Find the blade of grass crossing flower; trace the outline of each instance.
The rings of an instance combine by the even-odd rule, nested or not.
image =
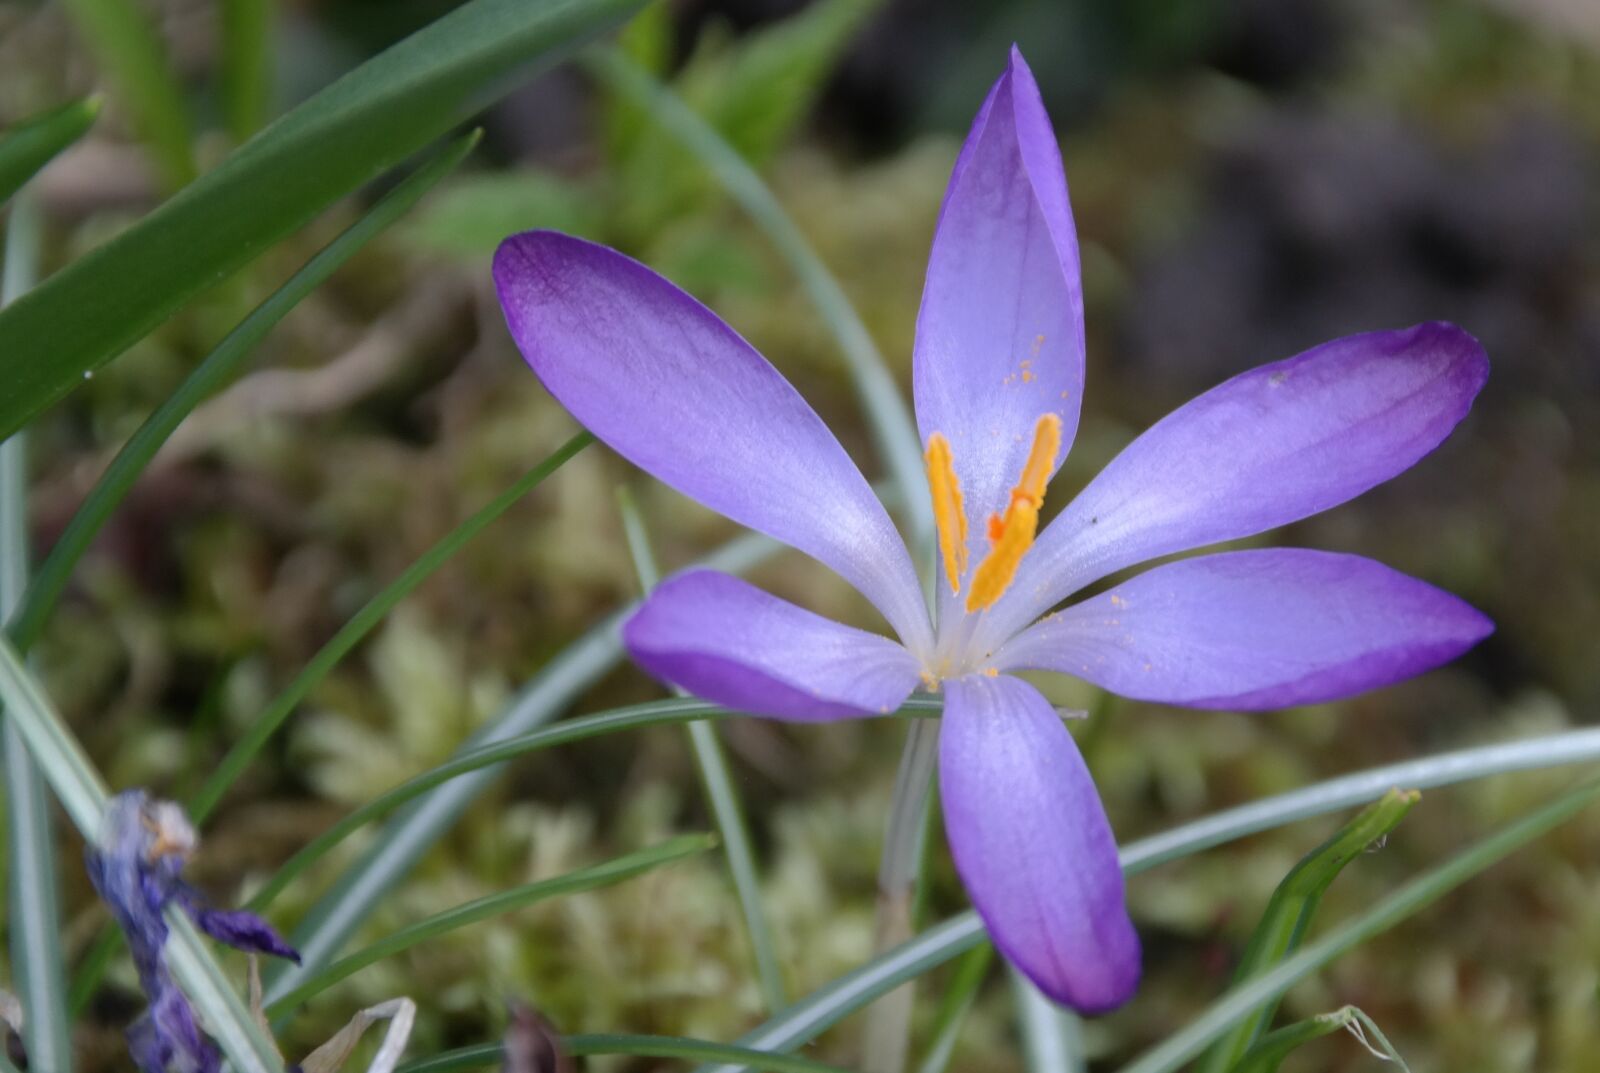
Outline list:
[[[132,435],[91,490],[37,572],[18,611],[10,617],[8,630],[14,643],[25,652],[36,641],[79,560],[106,521],[177,426],[201,401],[221,387],[237,372],[256,346],[278,322],[363,246],[412,207],[432,187],[459,164],[477,143],[477,132],[453,140],[316,255],[224,338]]]
[[[9,720],[18,728],[44,777],[85,840],[97,839],[108,797],[103,781],[45,697],[9,640],[0,637],[0,699]],[[263,1035],[209,953],[195,928],[175,905],[166,914],[173,932],[167,950],[173,973],[237,1073],[280,1073],[283,1066],[273,1043]]]
[[[335,82],[267,127],[216,167],[125,231],[61,270],[0,316],[0,377],[8,386],[0,401],[0,436],[5,436],[143,336],[192,297],[230,275],[327,207],[429,144],[483,102],[490,88],[533,61],[541,61],[622,19],[644,0],[470,0]]]
[[[914,904],[923,861],[931,792],[938,754],[938,723],[910,724],[892,792],[879,868],[873,949],[880,952],[907,940],[914,932]],[[910,981],[871,1008],[864,1036],[862,1064],[867,1073],[902,1073],[909,1052],[911,1021],[914,1004],[914,981]]]
[[[617,708],[560,721],[554,725],[465,752],[440,765],[403,782],[352,811],[296,852],[254,895],[248,906],[258,912],[266,908],[290,883],[358,829],[391,814],[418,797],[451,780],[547,748],[632,729],[728,718],[741,714],[691,699],[674,699]],[[940,713],[936,702],[911,699],[896,715],[928,717]]]
[[[653,847],[562,875],[513,888],[452,908],[396,932],[329,965],[265,1007],[270,1017],[281,1017],[300,1004],[365,967],[439,935],[534,904],[548,898],[595,889],[628,879],[712,848],[716,843],[715,836],[699,834],[679,836]]]
[[[613,48],[593,50],[585,56],[585,66],[614,92],[643,109],[664,129],[678,138],[704,165],[767,236],[792,269],[841,348],[879,450],[900,493],[902,508],[910,519],[914,546],[931,550],[934,530],[919,439],[905,402],[874,341],[838,283],[753,168],[711,126],[666,87]]]
[[[116,92],[116,96],[148,147],[165,186],[174,190],[192,181],[197,173],[193,152],[192,125],[179,81],[168,58],[166,46],[148,15],[131,0],[64,0],[66,10]]]
[[[1389,835],[1421,797],[1416,791],[1392,790],[1306,856],[1286,876],[1273,893],[1234,974],[1235,985],[1281,961],[1300,946],[1323,895],[1344,867],[1370,846]],[[1197,1073],[1227,1073],[1266,1030],[1276,1013],[1277,1001],[1271,1001],[1239,1023],[1212,1047],[1197,1066]]]
[[[993,946],[984,941],[968,952],[958,962],[950,982],[935,1014],[930,1044],[926,1055],[918,1068],[918,1073],[945,1073],[955,1049],[962,1028],[993,961]]]
[[[88,130],[100,111],[101,102],[98,96],[69,103],[21,122],[0,134],[0,205],[12,196],[35,174]]]
[[[1421,910],[1504,857],[1566,821],[1600,797],[1600,779],[1591,779],[1481,840],[1444,863],[1411,880],[1366,911],[1354,917],[1271,968],[1232,989],[1194,1021],[1125,1067],[1121,1073],[1170,1073],[1188,1062],[1213,1040],[1267,1002],[1276,1000],[1289,988],[1362,943]]]
[[[1409,1073],[1409,1068],[1394,1047],[1371,1018],[1355,1006],[1345,1006],[1339,1010],[1315,1016],[1274,1031],[1259,1039],[1229,1073],[1276,1073],[1285,1057],[1305,1044],[1340,1030],[1349,1032],[1370,1052],[1381,1060],[1393,1062],[1398,1073]]]
[[[1085,1069],[1080,1023],[1076,1015],[1055,1005],[1018,971],[1008,967],[1023,1044],[1027,1069],[1032,1073],[1082,1073]]]
[[[1367,803],[1398,784],[1426,789],[1465,782],[1497,774],[1600,761],[1600,728],[1585,729],[1461,750],[1355,773],[1224,811],[1123,846],[1119,853],[1125,876],[1130,876],[1251,834]],[[875,958],[792,1003],[789,1007],[737,1041],[742,1045],[762,1050],[782,1050],[801,1046],[890,989],[973,948],[986,937],[977,914],[968,910],[924,931],[906,943]]]
[[[410,804],[379,836],[367,851],[308,912],[290,940],[302,956],[302,967],[276,973],[268,985],[268,999],[275,999],[332,958],[375,905],[494,779],[495,770],[484,768],[436,787]],[[618,626],[637,604],[616,612],[589,629],[534,676],[499,716],[464,742],[459,755],[527,733],[554,718],[559,711],[616,665],[622,655]],[[698,565],[742,574],[780,549],[777,543],[752,534],[737,538]]]
[[[772,1073],[847,1073],[841,1068],[803,1057],[754,1051],[731,1045],[694,1039],[649,1035],[609,1034],[564,1036],[562,1042],[565,1052],[575,1057],[610,1055],[705,1061],[732,1061]],[[463,1048],[402,1064],[395,1073],[438,1073],[500,1066],[503,1049],[498,1042]]]
[[[9,942],[11,967],[25,1019],[22,1037],[33,1068],[70,1073],[72,1062],[70,1028],[66,1007],[55,853],[44,783],[13,720],[0,717],[7,825]],[[0,618],[10,613],[19,601],[26,584],[28,563],[26,464],[26,433],[19,432],[0,444]],[[3,277],[0,281],[0,307],[31,286],[37,273],[41,223],[35,202],[25,194],[13,206],[6,230]]]
[[[709,721],[698,720],[686,723],[687,736],[706,794],[706,799],[718,831],[755,960],[758,983],[768,1010],[775,1013],[787,1003],[779,960],[762,903],[756,863],[743,809],[715,728]],[[618,489],[619,508],[629,549],[643,594],[647,596],[659,580],[659,572],[644,523],[632,493],[624,486]]]
[[[229,133],[236,143],[244,142],[266,123],[271,108],[274,66],[274,17],[277,9],[274,0],[221,0],[221,32],[223,109]]]
[[[254,719],[189,804],[189,813],[198,821],[209,814],[271,736],[322,678],[408,594],[449,560],[458,551],[592,441],[592,435],[580,432],[427,550],[396,579],[368,601],[307,663],[286,688]]]

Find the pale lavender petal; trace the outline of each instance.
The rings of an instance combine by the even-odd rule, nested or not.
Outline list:
[[[1487,358],[1476,340],[1452,324],[1430,323],[1407,329],[1349,336],[1235,377],[1178,409],[1136,439],[1047,527],[1022,564],[1011,592],[991,611],[983,639],[995,645],[1052,606],[1100,577],[1153,558],[1258,533],[1333,507],[1406,470],[1435,448],[1465,415],[1488,374]]]
[[[1100,595],[1052,615],[1020,634],[997,655],[1002,669],[1046,669],[1068,673],[1125,696],[1192,707],[1255,710],[1329,701],[1408,678],[1455,658],[1492,632],[1492,622],[1459,598],[1361,556],[1297,549],[1270,549],[1201,556],[1156,567]]]
[[[750,713],[792,720],[817,721],[884,714],[898,708],[919,682],[920,665],[904,648],[886,638],[834,622],[771,595],[739,579],[714,571],[694,570],[660,584],[623,628],[623,639],[634,661],[654,676],[708,700]]]
[[[940,789],[949,843],[960,875],[997,948],[1052,999],[1086,1013],[1103,1012],[1122,1004],[1134,993],[1140,974],[1140,945],[1125,906],[1123,879],[1113,834],[1097,792],[1076,745],[1054,709],[1032,686],[1010,676],[988,677],[978,675],[947,681],[940,749]]]
[[[529,232],[506,239],[495,256],[494,276],[511,335],[545,386],[577,419],[622,456],[676,489],[729,517],[796,547],[832,567],[872,601],[907,642],[924,649],[930,632],[926,609],[908,552],[881,504],[837,440],[791,385],[753,348],[700,303],[643,265],[602,246],[551,232]]]
[[[933,242],[917,328],[914,355],[915,409],[923,441],[939,431],[949,440],[975,544],[981,540],[984,518],[1003,510],[1024,466],[1038,419],[1047,412],[1060,415],[1063,436],[1057,464],[1065,457],[1077,427],[1084,377],[1084,342],[1078,248],[1058,146],[1031,73],[1015,48],[1010,63],[981,108],[954,169]],[[981,559],[982,549],[974,546],[971,561]]]

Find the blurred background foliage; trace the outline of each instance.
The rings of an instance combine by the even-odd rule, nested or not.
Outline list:
[[[1486,344],[1494,374],[1471,417],[1435,457],[1383,488],[1272,540],[1368,554],[1462,594],[1497,620],[1499,632],[1462,661],[1414,682],[1337,705],[1254,717],[1105,702],[1067,681],[1048,684],[1056,701],[1097,713],[1081,731],[1116,829],[1124,839],[1345,770],[1594,720],[1600,687],[1600,11],[1586,0],[1073,0],[701,0],[657,3],[621,32],[622,47],[677,90],[762,172],[853,299],[904,384],[930,232],[962,133],[1014,40],[1030,59],[1060,133],[1083,248],[1090,391],[1078,440],[1052,500],[1058,506],[1140,429],[1214,381],[1337,335],[1437,318],[1459,321]],[[870,475],[881,471],[832,340],[766,240],[671,138],[570,64],[518,87],[481,117],[488,136],[469,166],[284,321],[245,377],[190,418],[104,533],[36,655],[52,693],[113,783],[180,797],[196,787],[246,722],[360,604],[436,539],[574,432],[507,340],[488,281],[488,254],[507,232],[552,226],[616,244],[687,286],[756,343],[821,411]],[[231,901],[344,811],[444,757],[564,643],[636,592],[614,490],[634,486],[664,567],[673,569],[732,533],[730,526],[591,447],[449,563],[327,680],[209,824],[200,880]],[[611,1029],[731,1038],[759,1018],[760,1000],[722,864],[710,854],[607,890],[555,900],[432,942],[350,978],[298,1017],[286,1050],[301,1054],[361,1006],[403,992],[422,1005],[414,1052],[498,1036],[507,995],[531,999],[568,1032]],[[1600,1069],[1600,818],[1590,814],[1291,992],[1284,1014],[1298,1018],[1353,1002],[1373,1017],[1416,1069],[1569,1072]],[[877,848],[902,728],[892,723],[804,728],[740,720],[723,725],[763,860],[768,904],[792,993],[820,984],[868,955]],[[450,905],[708,824],[683,735],[665,728],[537,754],[515,768],[366,926],[371,937]],[[49,264],[61,265],[145,213],[184,169],[118,89],[67,5],[0,0],[0,124],[103,88],[104,118],[36,184],[50,226]],[[1129,892],[1146,944],[1147,985],[1130,1008],[1085,1026],[1090,1054],[1108,1064],[1171,1032],[1221,989],[1274,884],[1336,825],[1329,819],[1258,836],[1134,879]],[[220,6],[203,0],[149,0],[145,10],[173,62],[201,170],[257,124],[451,7],[447,0],[293,0],[267,6],[271,93],[255,103],[227,85]],[[347,205],[186,309],[33,426],[35,546],[47,548],[116,447],[236,319],[354,214]],[[1513,776],[1428,795],[1381,850],[1357,861],[1330,891],[1320,919],[1336,920],[1566,783],[1554,774]],[[1020,1061],[1003,973],[992,972],[954,1053],[955,1070],[1012,1070]],[[141,1004],[124,963],[97,996],[79,1042],[92,1069],[122,1068],[120,1028]],[[819,610],[872,624],[860,601],[815,564],[787,555],[756,579]],[[1377,1060],[1340,1035],[1300,1053],[1284,1069],[1370,1070]],[[104,919],[81,873],[68,869],[68,947],[79,954]],[[358,837],[278,902],[273,919],[289,926],[362,843]],[[579,711],[661,695],[643,674],[624,667],[588,695]],[[946,857],[936,851],[929,921],[964,904]],[[855,1024],[825,1036],[818,1057],[852,1061]]]

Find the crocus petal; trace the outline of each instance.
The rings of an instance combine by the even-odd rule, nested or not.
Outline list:
[[[127,1035],[131,1057],[142,1073],[216,1073],[221,1067],[221,1055],[201,1031],[187,998],[170,978],[164,977],[158,992],[152,995],[150,1008],[130,1026]]]
[[[257,915],[246,910],[224,910],[208,906],[198,892],[186,884],[181,884],[175,892],[175,899],[203,932],[220,941],[239,950],[284,958],[298,965],[301,960],[300,956],[271,925]]]
[[[1159,556],[1259,533],[1335,506],[1406,470],[1436,447],[1465,415],[1488,374],[1487,358],[1476,340],[1452,324],[1430,323],[1407,329],[1349,336],[1235,377],[1179,408],[1136,439],[1046,528],[1022,565],[1011,592],[993,609],[983,639],[997,643],[1085,585],[1118,570]]]
[[[940,432],[949,440],[974,540],[989,514],[1002,512],[1027,459],[1036,423],[1043,413],[1056,413],[1062,421],[1062,446],[1055,463],[1064,459],[1077,427],[1084,378],[1084,341],[1078,249],[1059,150],[1035,82],[1020,53],[1013,49],[1010,63],[981,107],[953,171],[934,238],[917,326],[914,354],[914,404],[922,439]]]
[[[923,648],[931,629],[909,553],[879,501],[835,437],[798,393],[761,355],[704,306],[653,271],[611,249],[552,232],[529,232],[506,239],[495,256],[494,276],[511,335],[545,386],[577,419],[622,456],[676,489],[732,519],[802,550],[836,570],[874,603],[907,642]]]
[[[1125,906],[1123,879],[1112,831],[1082,757],[1057,713],[1033,687],[1010,676],[988,677],[977,675],[948,681],[940,744],[940,786],[949,843],[958,870],[991,936],[1002,953],[1050,997],[1084,1013],[1104,1012],[1125,1002],[1135,990],[1140,972],[1140,946]]]
[[[771,595],[739,579],[715,571],[697,570],[674,577],[659,585],[623,628],[623,639],[634,661],[654,676],[708,700],[751,713],[801,721],[819,721],[886,713],[898,707],[918,684],[921,666],[903,647],[883,637],[834,622]]]
[[[1405,679],[1453,659],[1493,631],[1491,621],[1457,597],[1361,556],[1297,549],[1271,549],[1201,556],[1156,567],[1098,596],[1054,614],[1020,634],[997,655],[1000,668],[1056,669],[1125,696],[1193,707],[1256,710],[1327,701]]]

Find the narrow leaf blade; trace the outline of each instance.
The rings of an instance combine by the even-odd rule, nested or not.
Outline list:
[[[92,125],[100,110],[100,100],[95,97],[69,103],[18,124],[0,134],[0,203],[6,202],[28,180],[63,150],[80,138]]]
[[[534,5],[522,0],[472,0],[353,71],[271,125],[209,173],[189,185],[134,226],[60,272],[0,316],[0,437],[7,435],[157,325],[197,293],[229,275],[341,197],[423,147],[461,119],[490,85],[529,61],[545,58],[616,21],[644,0],[556,0]]]
[[[1298,948],[1325,891],[1348,863],[1394,830],[1421,797],[1416,791],[1391,790],[1384,797],[1361,812],[1338,832],[1307,855],[1286,876],[1274,892],[1234,975],[1235,984],[1260,974]],[[1269,1026],[1278,1005],[1271,1001],[1238,1024],[1212,1048],[1200,1064],[1198,1073],[1222,1073],[1232,1067]]]
[[[415,923],[341,959],[311,977],[267,1006],[266,1014],[277,1017],[362,968],[446,933],[550,898],[594,889],[619,882],[712,848],[717,841],[712,835],[682,835],[659,845],[592,866],[490,895],[445,911]]]
[[[167,55],[166,47],[150,17],[130,0],[65,0],[64,6],[108,78],[148,147],[167,188],[178,189],[196,177],[192,127],[181,87]]]

